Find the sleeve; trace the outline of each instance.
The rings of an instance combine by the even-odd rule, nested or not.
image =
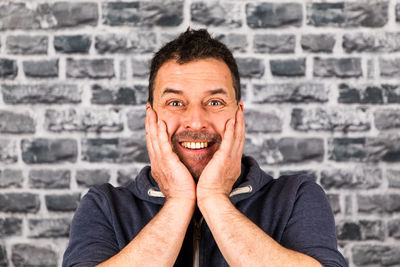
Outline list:
[[[282,245],[290,249],[303,253],[312,257],[321,263],[325,267],[338,267],[349,266],[337,248],[337,242],[334,217],[327,198],[323,190],[319,185],[312,181],[308,181],[301,184],[297,192],[293,209],[289,220],[284,231],[282,239]]]
[[[69,244],[64,254],[62,266],[64,267],[75,266],[94,266],[106,260],[119,252],[117,242],[112,225],[112,220],[110,214],[110,210],[106,195],[97,189],[90,189],[88,193],[83,197],[76,211],[71,224]]]

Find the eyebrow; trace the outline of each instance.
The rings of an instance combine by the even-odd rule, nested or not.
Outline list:
[[[222,94],[227,95],[228,95],[226,91],[224,89],[220,88],[216,89],[209,90],[207,91],[208,95]],[[169,93],[181,95],[183,95],[183,91],[175,89],[169,88],[167,88],[163,91],[162,96]]]

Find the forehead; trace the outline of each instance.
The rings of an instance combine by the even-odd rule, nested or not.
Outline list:
[[[160,96],[165,89],[174,89],[183,91],[185,93],[199,93],[217,89],[222,89],[226,90],[229,96],[235,97],[231,73],[229,68],[225,62],[217,59],[210,58],[208,59],[203,59],[190,62],[183,64],[179,64],[174,60],[168,61],[161,66],[157,73],[154,85],[154,94],[155,98]]]

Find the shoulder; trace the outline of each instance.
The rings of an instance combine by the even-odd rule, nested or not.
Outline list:
[[[285,175],[271,181],[271,188],[275,189],[275,190],[283,192],[290,195],[298,197],[304,194],[310,194],[315,195],[325,194],[323,190],[316,182],[314,178],[308,175],[304,174],[297,174],[293,175]]]

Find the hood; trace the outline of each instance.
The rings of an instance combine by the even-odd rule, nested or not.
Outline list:
[[[259,166],[255,159],[249,156],[243,155],[241,163],[241,173],[234,185],[231,193],[229,197],[234,204],[241,200],[248,198],[257,192],[265,185],[274,179],[270,175],[266,174]],[[147,166],[142,169],[138,175],[127,187],[136,197],[146,201],[161,205],[165,202],[165,198],[151,174],[151,166]]]

